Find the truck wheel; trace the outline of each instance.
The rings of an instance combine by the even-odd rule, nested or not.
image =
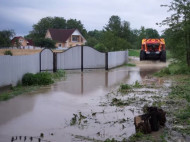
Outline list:
[[[145,51],[141,50],[140,55],[140,61],[147,59],[146,58],[146,56]]]
[[[165,62],[166,62],[166,51],[165,50],[161,52],[160,61]]]

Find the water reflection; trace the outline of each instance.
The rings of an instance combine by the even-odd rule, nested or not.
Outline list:
[[[0,141],[2,141],[1,136],[8,136],[9,140],[11,136],[16,135],[39,135],[42,131],[46,131],[51,130],[55,127],[57,133],[61,133],[58,137],[62,137],[63,132],[59,128],[64,125],[65,121],[73,117],[73,112],[77,112],[78,110],[82,110],[87,112],[91,112],[91,108],[96,109],[96,111],[102,111],[98,105],[100,101],[100,97],[105,95],[112,90],[117,89],[121,83],[126,83],[133,84],[136,80],[141,81],[146,75],[156,71],[158,69],[152,68],[147,69],[140,67],[122,67],[114,69],[108,71],[102,70],[86,70],[82,73],[79,71],[67,71],[67,76],[66,80],[59,81],[50,86],[46,86],[37,91],[16,97],[8,101],[4,102],[0,102],[0,137]],[[94,133],[94,127],[91,132]],[[109,111],[113,111],[114,107]],[[117,114],[114,118],[118,118]],[[106,118],[102,118],[103,121]],[[56,137],[54,139],[60,139]],[[107,118],[111,118],[110,116]]]
[[[109,89],[113,88],[123,82],[127,82],[125,81],[129,78],[129,74],[127,69],[125,67],[121,68],[108,71],[102,70],[84,70],[84,72],[82,73],[67,73],[67,77],[66,81],[59,82],[52,86],[52,88],[54,91],[61,92],[65,92],[73,95],[74,94],[82,94],[84,95],[93,92],[99,88],[107,90],[109,87]]]

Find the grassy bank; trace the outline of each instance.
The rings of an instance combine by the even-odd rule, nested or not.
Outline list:
[[[129,56],[132,56],[139,57],[140,53],[140,49],[129,49]]]
[[[171,79],[173,82],[171,87],[171,91],[168,96],[166,101],[165,104],[167,107],[167,108],[169,119],[170,128],[171,130],[179,133],[184,136],[186,136],[190,134],[190,68],[182,62],[175,62],[171,64],[170,63],[169,67],[165,68],[159,72],[155,74],[157,76]],[[170,120],[170,117],[171,118],[173,119]]]
[[[44,85],[48,85],[53,83],[57,80],[63,77],[65,77],[65,71],[61,70],[59,70],[55,73],[51,73],[45,72],[34,74],[28,73],[24,75],[22,80],[22,84],[18,84],[17,86],[13,87],[12,87],[5,92],[1,94],[0,95],[0,101],[5,101],[19,95],[33,91],[37,90],[38,89],[42,86]]]

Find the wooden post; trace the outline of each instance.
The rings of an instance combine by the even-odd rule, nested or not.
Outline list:
[[[81,70],[83,73],[83,44],[81,47]]]
[[[105,70],[108,70],[108,52],[106,52],[105,55]]]

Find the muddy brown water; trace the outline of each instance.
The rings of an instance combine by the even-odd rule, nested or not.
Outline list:
[[[43,87],[37,91],[18,96],[5,102],[0,102],[0,142],[10,142],[12,137],[20,136],[22,136],[21,140],[18,138],[13,141],[24,141],[24,136],[26,141],[30,141],[30,137],[33,137],[33,141],[37,141],[41,133],[44,133],[43,141],[58,142],[85,141],[94,141],[91,139],[103,140],[110,138],[115,138],[119,140],[127,138],[135,132],[133,121],[133,117],[141,113],[140,107],[136,107],[135,105],[131,105],[124,107],[119,107],[107,105],[106,104],[109,100],[109,94],[111,91],[113,95],[117,90],[121,83],[133,84],[137,79],[140,83],[148,77],[151,74],[159,70],[167,65],[158,61],[147,61],[139,63],[136,60],[137,67],[128,67],[124,66],[107,71],[103,70],[86,70],[82,73],[79,71],[67,71],[67,75],[66,79],[57,82],[52,85]],[[87,118],[81,121],[81,123],[76,125],[70,126],[70,122],[73,117],[73,113],[79,115],[80,112]],[[134,96],[134,92],[128,96]],[[125,123],[121,122],[123,119],[125,119]],[[144,98],[145,94],[140,97]],[[95,116],[91,114],[95,112]]]

